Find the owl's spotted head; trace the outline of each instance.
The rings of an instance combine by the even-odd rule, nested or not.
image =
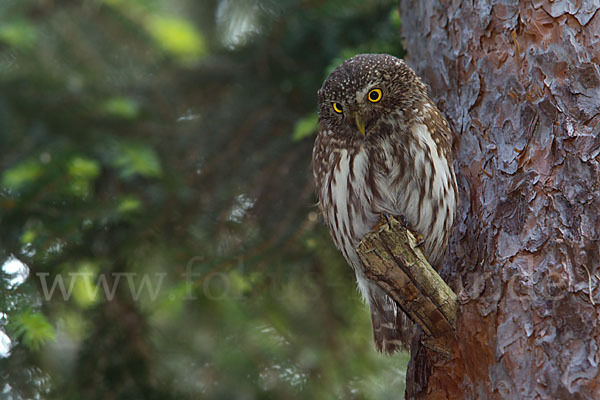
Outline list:
[[[401,60],[393,56],[382,54],[360,54],[346,61],[336,68],[325,81],[318,92],[319,104],[319,120],[322,130],[328,130],[341,135],[364,137],[379,131],[379,124],[389,119],[391,113],[397,110],[405,112],[410,112],[415,104],[426,99],[426,90],[425,86],[413,71]]]

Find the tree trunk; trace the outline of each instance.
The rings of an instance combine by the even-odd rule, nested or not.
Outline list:
[[[599,349],[600,339],[600,178],[600,14],[598,1],[521,1],[401,0],[400,7],[409,62],[430,87],[431,95],[455,129],[455,169],[459,178],[460,206],[446,262],[442,273],[461,301],[457,326],[457,343],[452,359],[444,359],[415,342],[407,380],[407,398],[435,399],[600,399]]]

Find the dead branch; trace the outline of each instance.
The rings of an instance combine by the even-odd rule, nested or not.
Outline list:
[[[430,338],[424,344],[434,350],[442,353],[449,351],[448,340],[453,338],[456,327],[458,304],[456,295],[427,261],[419,247],[415,235],[394,218],[390,218],[388,223],[380,223],[375,230],[364,237],[357,247],[357,252],[365,267],[365,275],[374,281],[385,290],[388,295],[393,298],[415,323],[417,323]]]

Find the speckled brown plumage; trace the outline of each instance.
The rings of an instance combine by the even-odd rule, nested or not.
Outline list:
[[[325,81],[319,92],[319,132],[313,150],[313,171],[319,203],[335,243],[356,273],[359,288],[371,311],[375,343],[378,350],[391,353],[408,342],[410,331],[405,315],[391,299],[373,282],[366,278],[355,248],[365,234],[369,232],[379,220],[382,213],[404,217],[410,228],[424,237],[423,249],[429,261],[434,267],[441,262],[454,218],[457,198],[456,182],[452,166],[450,126],[427,95],[425,86],[412,70],[401,60],[388,55],[365,54],[353,57],[336,68]]]

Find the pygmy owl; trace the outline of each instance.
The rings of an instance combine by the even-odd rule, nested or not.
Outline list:
[[[410,337],[409,321],[396,303],[379,286],[364,275],[363,267],[355,249],[362,238],[373,229],[382,215],[402,216],[411,230],[423,236],[422,250],[430,263],[436,268],[442,260],[454,218],[457,201],[456,181],[452,165],[451,135],[450,126],[427,94],[425,86],[416,73],[400,59],[385,54],[362,54],[345,61],[330,74],[318,92],[319,108],[319,131],[313,148],[313,172],[320,206],[335,243],[355,272],[360,292],[370,307],[375,344],[378,350],[391,353],[407,344]]]

